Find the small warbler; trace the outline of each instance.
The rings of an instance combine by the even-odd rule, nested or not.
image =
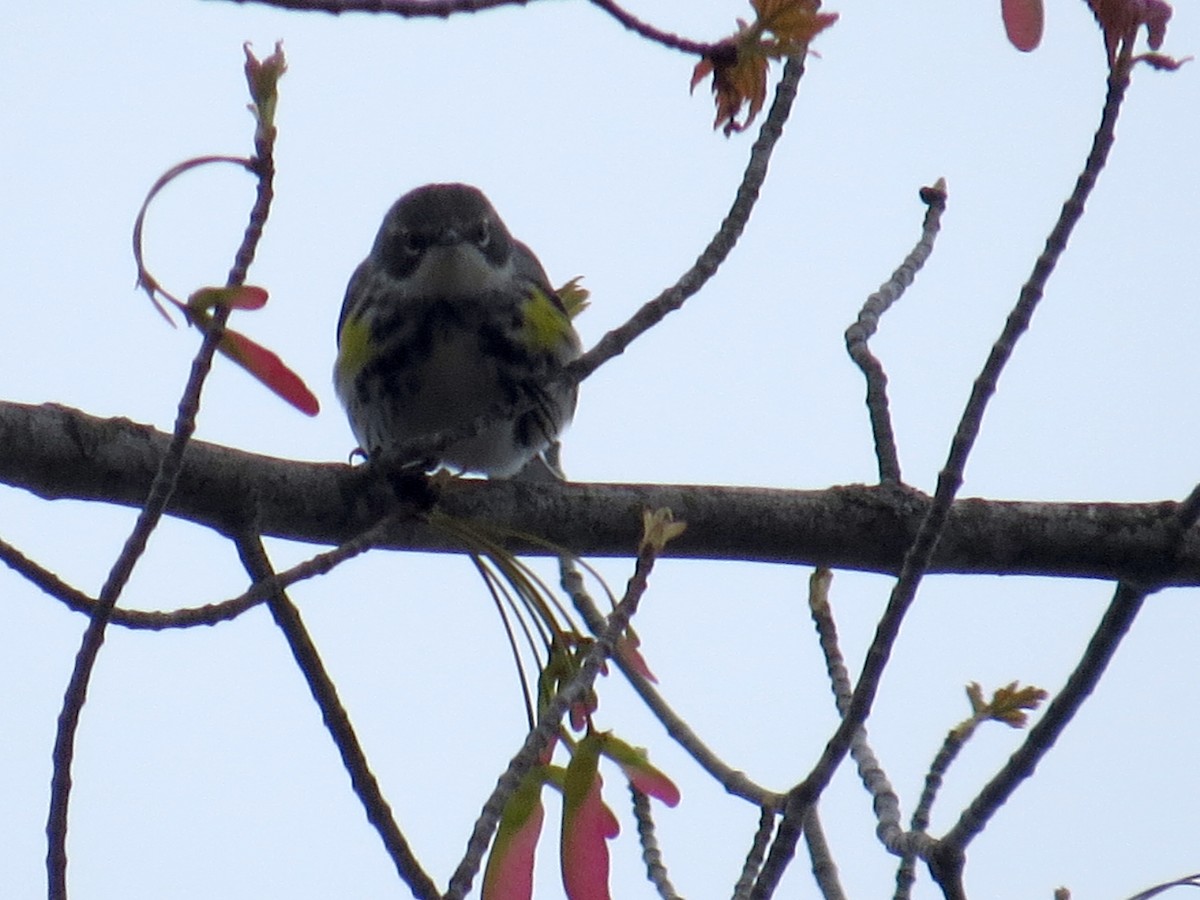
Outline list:
[[[546,477],[544,453],[570,421],[576,405],[577,387],[558,376],[582,352],[579,337],[537,258],[526,245],[513,238],[487,198],[478,189],[462,184],[429,184],[405,194],[387,212],[370,253],[350,278],[339,319],[334,384],[361,450],[371,458],[381,457],[396,465],[429,470],[439,465],[495,477]]]

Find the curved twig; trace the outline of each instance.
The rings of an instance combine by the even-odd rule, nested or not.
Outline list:
[[[668,48],[699,56],[706,56],[718,51],[718,44],[693,41],[662,30],[638,18],[611,0],[589,0],[592,4],[607,13],[631,31],[646,39]]]
[[[869,349],[868,342],[877,330],[880,318],[902,295],[931,254],[947,199],[944,180],[940,178],[934,186],[922,188],[919,195],[927,207],[920,239],[901,264],[881,287],[866,300],[855,321],[845,332],[846,351],[863,373],[866,381],[866,402],[872,430],[881,483],[901,483],[902,479],[895,438],[888,406],[887,377],[882,365]]]
[[[795,98],[797,86],[804,71],[803,57],[797,56],[787,60],[770,111],[752,148],[745,172],[730,209],[715,235],[693,265],[673,285],[645,304],[624,324],[604,335],[598,343],[569,367],[568,374],[580,382],[606,362],[619,355],[637,338],[671,312],[677,310],[712,277],[736,244],[749,219],[766,176],[771,154],[780,137]]]

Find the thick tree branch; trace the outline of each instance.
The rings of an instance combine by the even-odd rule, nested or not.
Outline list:
[[[584,556],[630,556],[636,551],[643,508],[668,507],[689,524],[688,531],[667,547],[663,556],[794,563],[895,574],[926,510],[929,498],[917,491],[893,487],[842,486],[816,492],[738,487],[669,485],[530,484],[463,479],[444,488],[441,504],[451,514],[474,517],[520,532],[546,536]],[[968,499],[955,501],[931,564],[933,573],[983,573],[1140,580],[1171,585],[1200,585],[1200,535],[1188,534],[1175,556],[1177,503],[1044,503]],[[381,491],[362,466],[287,461],[193,440],[166,513],[232,534],[254,520],[267,536],[326,545],[340,545],[376,523],[395,502],[390,488]],[[126,419],[101,419],[58,405],[32,406],[0,402],[0,481],[50,499],[79,499],[141,506],[170,436]],[[454,552],[445,539],[416,522],[400,520],[382,545],[398,549]],[[513,543],[514,550],[544,556],[545,549]]]

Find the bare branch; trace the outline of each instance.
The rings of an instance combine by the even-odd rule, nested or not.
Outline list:
[[[731,767],[700,739],[683,718],[678,715],[645,677],[618,655],[614,660],[631,685],[669,734],[708,774],[730,793],[768,809],[776,810],[782,805],[783,796],[761,786],[749,779],[743,771]],[[584,588],[581,576],[569,561],[562,562],[562,584],[588,627],[596,636],[605,626],[605,620]]]
[[[380,836],[401,878],[416,897],[431,900],[440,896],[439,890],[420,865],[399,827],[372,771],[344,706],[297,609],[281,588],[269,595],[266,602],[276,623],[287,641],[297,665],[304,676],[326,726],[338,750],[355,792],[362,803],[368,819]],[[272,580],[275,574],[258,533],[248,530],[235,538],[238,553],[247,571],[256,583]]]
[[[1098,683],[1149,594],[1159,589],[1162,584],[1139,584],[1123,580],[1117,586],[1109,606],[1097,627],[1084,653],[1063,689],[1047,707],[1044,715],[1030,730],[1023,744],[962,814],[959,820],[943,839],[942,844],[960,854],[983,829],[1020,783],[1030,776]],[[1196,486],[1179,509],[1179,539],[1194,525],[1200,497],[1200,486]]]
[[[569,371],[580,382],[606,362],[623,352],[634,340],[669,314],[678,309],[708,281],[733,249],[750,216],[767,173],[769,161],[790,112],[804,68],[803,57],[791,57],[785,65],[771,109],[752,148],[746,170],[731,207],[717,232],[693,265],[676,283],[645,304],[623,325],[609,332],[590,350],[572,364]]]
[[[665,549],[671,558],[707,558],[814,565],[896,574],[928,508],[929,497],[908,488],[845,486],[819,491],[676,485],[535,484],[463,478],[443,488],[439,503],[448,513],[493,524],[505,532],[554,536],[557,543],[582,556],[631,556],[638,541],[640,509],[669,507],[689,523],[689,530]],[[1176,501],[1125,504],[1016,502],[969,499],[955,501],[930,565],[931,573],[1014,574],[1163,581],[1175,585],[1200,585],[1200,535],[1188,534],[1176,556]],[[335,546],[352,540],[395,509],[395,492],[363,467],[285,461],[193,440],[166,513],[229,534],[256,520],[266,536]],[[23,488],[47,499],[80,499],[139,506],[170,443],[169,436],[123,419],[97,419],[64,407],[0,403],[0,482]],[[400,519],[384,536],[381,547],[461,553],[461,547],[409,517]],[[547,556],[545,547],[512,543],[513,552]]]
[[[473,13],[508,5],[524,6],[534,0],[232,0],[238,4],[254,3],[282,9],[310,12],[321,12],[337,15],[352,12],[361,12],[395,15],[406,18],[422,18],[427,17],[446,18],[458,13]]]
[[[824,900],[846,900],[846,895],[841,885],[838,870],[825,837],[817,807],[815,803],[806,816],[803,826],[803,833],[811,862],[811,869],[816,883]]]
[[[880,481],[886,483],[898,483],[902,481],[897,449],[888,406],[886,374],[880,362],[870,351],[867,343],[877,330],[880,318],[902,295],[931,255],[947,198],[944,180],[939,179],[935,186],[921,189],[920,196],[927,206],[920,240],[887,281],[865,301],[855,323],[848,327],[845,334],[847,352],[863,373],[866,380],[866,400],[878,462]]]
[[[657,840],[649,799],[645,794],[630,783],[629,787],[642,853],[642,857],[647,870],[647,877],[664,900],[681,900],[669,878]]]
[[[773,830],[777,814],[774,808],[762,807],[759,823],[732,896],[734,900],[747,900],[766,854],[767,847]]]

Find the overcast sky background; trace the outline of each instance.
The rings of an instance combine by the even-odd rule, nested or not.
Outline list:
[[[727,209],[753,138],[714,135],[707,86],[687,94],[693,60],[636,38],[587,3],[544,3],[444,21],[289,13],[219,2],[12,3],[0,34],[0,275],[8,301],[0,342],[0,396],[29,403],[52,401],[170,429],[198,335],[168,328],[134,286],[129,231],[145,191],[164,169],[194,154],[251,152],[241,42],[265,55],[282,38],[291,69],[280,86],[277,198],[250,280],[271,290],[269,307],[235,323],[282,355],[320,395],[322,415],[307,420],[222,360],[207,385],[197,437],[253,451],[309,460],[345,460],[353,441],[330,384],[336,318],[346,281],[397,195],[429,180],[477,183],[558,283],[582,273],[594,303],[578,324],[589,346],[693,262]],[[1085,157],[1105,94],[1100,32],[1079,0],[1049,0],[1044,46],[1025,56],[1006,43],[996,1],[849,2],[829,4],[842,20],[818,41],[759,205],[737,250],[704,292],[586,382],[563,456],[574,480],[720,483],[815,488],[876,478],[860,377],[844,354],[842,331],[919,236],[919,187],[945,175],[951,198],[935,256],[873,342],[888,369],[905,479],[930,491],[970,387]],[[264,608],[218,627],[156,634],[109,630],[79,731],[69,846],[73,898],[408,897],[362,812],[302,681]],[[961,497],[1127,501],[1183,498],[1200,475],[1196,405],[1200,215],[1200,70],[1193,64],[1172,75],[1137,70],[1110,165],[988,412]],[[444,886],[481,804],[525,730],[503,631],[465,559],[375,553],[292,592],[336,681],[385,792],[424,866]],[[1200,592],[1171,589],[1152,597],[1099,690],[1050,756],[971,848],[966,881],[972,897],[1045,897],[1064,884],[1079,898],[1114,898],[1200,869],[1197,837]],[[836,721],[804,601],[808,569],[667,561],[659,566],[636,624],[665,696],[731,765],[780,790],[808,771]],[[869,732],[908,816],[944,732],[968,714],[963,684],[1061,686],[1113,591],[1106,583],[939,577],[925,580],[883,684]],[[0,897],[43,896],[46,808],[55,720],[85,619],[0,571],[5,643],[0,660]],[[759,814],[709,781],[613,676],[603,684],[598,722],[649,752],[684,788],[680,807],[657,813],[663,852],[680,893],[693,898],[728,896]],[[251,178],[230,168],[199,172],[168,188],[150,214],[147,247],[154,273],[179,294],[224,280],[252,198]],[[0,487],[0,535],[80,588],[95,593],[132,524],[136,511],[39,499]],[[162,610],[234,596],[244,585],[233,548],[195,527],[166,521],[122,603]],[[875,842],[869,800],[844,766],[822,805],[830,840],[850,896],[890,897],[895,862]],[[1023,737],[998,725],[982,729],[948,777],[933,823],[942,831]],[[700,39],[720,38],[751,12],[743,0],[631,0],[627,7],[661,26]],[[891,584],[885,577],[838,573],[832,595],[848,661],[857,668]],[[648,897],[621,776],[605,773],[624,830],[613,849],[615,898]],[[1180,1],[1164,49],[1180,57],[1200,51],[1200,14]],[[550,794],[538,897],[560,897]],[[796,862],[779,896],[815,896],[805,862]],[[317,549],[271,543],[280,567]],[[618,589],[632,566],[611,560],[601,567]]]

